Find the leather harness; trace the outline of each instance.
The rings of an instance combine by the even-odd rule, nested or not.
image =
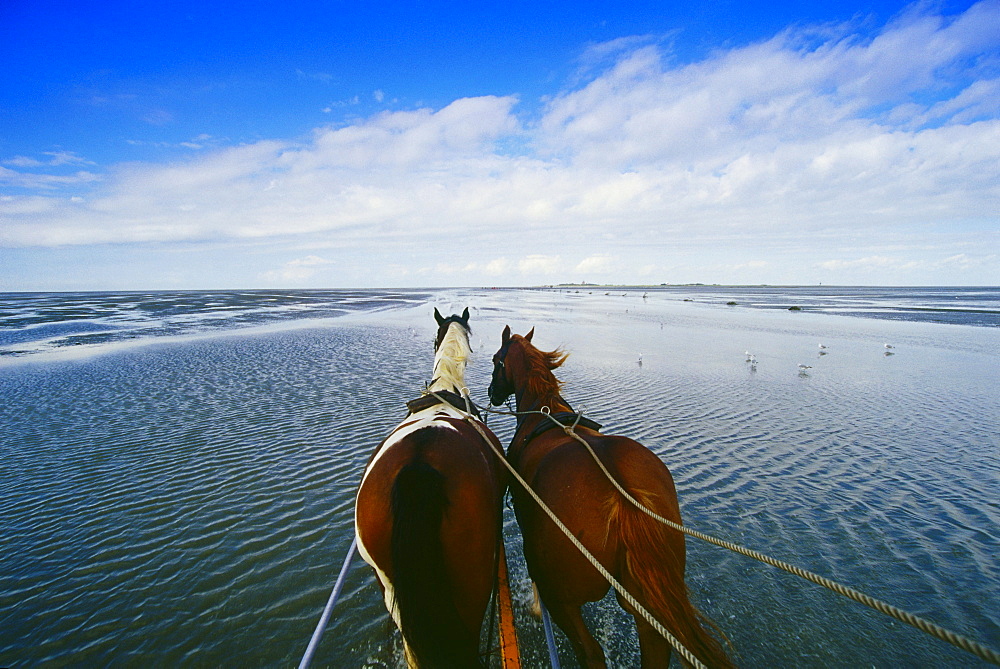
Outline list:
[[[547,431],[556,427],[556,423],[563,426],[573,426],[582,427],[598,431],[601,429],[602,425],[575,412],[570,411],[552,413],[536,425],[534,429],[523,438],[521,443],[525,444],[539,435]]]
[[[412,414],[441,404],[441,400],[445,400],[450,405],[462,411],[470,412],[481,420],[480,414],[475,404],[470,401],[466,402],[466,398],[454,392],[446,390],[437,390],[432,394],[428,394],[407,402],[406,405],[411,415]]]

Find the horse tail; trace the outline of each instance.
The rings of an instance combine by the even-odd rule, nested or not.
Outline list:
[[[400,470],[393,485],[391,498],[392,522],[391,545],[392,583],[401,631],[409,651],[421,668],[479,666],[478,629],[474,634],[465,628],[455,604],[441,537],[441,525],[448,503],[443,474],[422,460],[414,460]]]
[[[666,526],[640,510],[627,500],[619,498],[617,508],[623,543],[625,547],[624,570],[636,590],[633,595],[678,641],[708,667],[733,667],[721,644],[705,627],[719,630],[693,606],[689,598],[684,578],[685,551],[683,534]],[[642,490],[629,490],[633,497],[647,508],[657,509],[654,495]],[[689,664],[681,658],[685,667]]]

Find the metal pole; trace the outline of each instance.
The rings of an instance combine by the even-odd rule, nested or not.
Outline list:
[[[327,625],[333,608],[341,592],[346,576],[357,546],[357,537],[356,532],[333,590],[330,595],[319,622],[314,631],[304,655],[298,666],[301,669],[308,669]]]
[[[545,606],[539,596],[539,604],[542,616],[542,620],[547,644],[549,653],[550,664],[553,669],[560,669],[560,665],[551,622],[549,614]]]

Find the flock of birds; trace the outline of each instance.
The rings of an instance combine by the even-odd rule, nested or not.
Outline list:
[[[757,357],[748,350],[745,353],[745,361],[749,366],[752,371],[756,371],[757,361]],[[802,363],[798,363],[797,367],[800,375],[804,376],[808,376],[808,372],[813,366]],[[892,344],[886,343],[883,346],[885,350],[883,355],[888,356],[894,355],[893,349],[895,348]],[[819,356],[827,355],[829,347],[822,343],[819,344]],[[643,355],[639,352],[637,363],[639,367],[643,367]]]
[[[756,371],[757,361],[757,357],[748,350],[744,352],[746,357],[745,361],[750,367],[752,371]],[[797,367],[800,375],[808,377],[808,373],[812,366],[804,363],[799,363]],[[889,356],[894,355],[894,346],[888,343],[884,343],[884,355]],[[820,357],[826,355],[829,347],[822,343],[818,344]],[[639,360],[639,365],[642,366],[642,357],[640,353]]]

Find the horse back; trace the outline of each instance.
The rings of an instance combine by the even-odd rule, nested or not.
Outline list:
[[[720,643],[709,632],[701,615],[691,603],[684,580],[686,555],[684,535],[647,515],[626,499],[594,460],[587,448],[570,436],[552,431],[534,459],[527,453],[528,481],[582,545],[683,645],[709,666],[732,667]],[[584,557],[524,493],[515,487],[515,507],[523,532],[528,569],[543,597],[550,597],[561,605],[575,607],[603,598],[611,585]],[[671,471],[652,451],[632,439],[579,430],[580,436],[586,440],[615,481],[636,501],[666,519],[682,523]],[[643,666],[665,666],[669,661],[669,647],[643,645]]]
[[[357,496],[356,523],[369,554],[379,566],[389,563],[388,537],[391,533],[392,519],[391,499],[393,487],[402,469],[415,462],[422,462],[442,475],[447,506],[465,510],[469,514],[486,514],[488,509],[499,518],[506,479],[495,456],[476,430],[465,422],[444,412],[422,417],[416,414],[405,421],[375,449],[367,467]],[[445,522],[458,522],[452,513]],[[495,440],[491,432],[486,434]]]
[[[572,496],[590,500],[604,506],[621,497],[614,484],[596,462],[590,451],[582,443],[562,432],[554,431],[541,436],[525,452],[519,461],[518,471],[544,496]],[[585,439],[606,469],[617,482],[629,492],[638,491],[655,499],[657,508],[671,520],[680,519],[673,478],[668,468],[659,457],[642,444],[628,437],[602,434],[589,430],[579,430],[578,435]]]
[[[506,480],[499,472],[500,463],[477,430],[447,410],[430,410],[412,415],[377,448],[370,461],[357,496],[355,518],[361,556],[374,567],[385,596],[386,605],[404,636],[408,657],[411,652],[417,663],[428,666],[478,666],[478,637],[496,573],[497,546],[502,532],[502,501]]]
[[[566,526],[604,566],[616,572],[625,554],[622,527],[624,505],[630,505],[604,473],[584,445],[564,433],[553,431],[534,440],[519,462],[520,473]],[[597,573],[555,525],[523,491],[515,488],[515,507],[524,537],[526,555],[533,578],[549,583],[567,598],[581,603],[601,598],[608,588],[608,582]],[[627,437],[603,435],[589,430],[579,430],[578,434],[588,442],[608,471],[627,492],[667,519],[681,522],[673,479],[666,465],[645,446]],[[536,449],[541,455],[534,458],[531,449]]]

